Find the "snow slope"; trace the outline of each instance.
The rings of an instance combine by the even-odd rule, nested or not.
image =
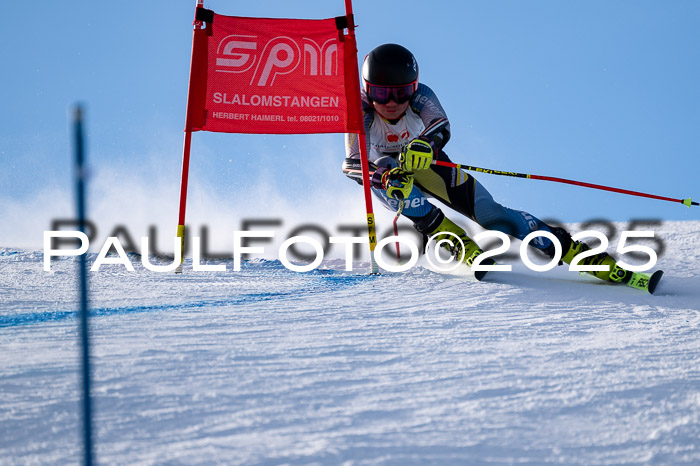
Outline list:
[[[512,272],[492,272],[484,282],[445,276],[418,266],[407,272],[368,276],[365,271],[345,272],[340,261],[328,260],[319,270],[300,274],[287,270],[276,260],[253,260],[239,272],[221,272],[162,274],[108,265],[90,276],[97,462],[105,464],[576,464],[700,464],[700,221],[667,222],[655,229],[666,245],[657,265],[667,272],[655,295],[605,283],[561,268],[539,274],[516,262]],[[53,272],[43,272],[42,251],[0,248],[0,464],[74,464],[80,461],[78,361],[75,276],[76,263],[71,259],[54,260]]]

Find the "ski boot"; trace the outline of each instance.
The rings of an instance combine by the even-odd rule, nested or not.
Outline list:
[[[625,269],[618,265],[615,259],[606,252],[602,252],[585,258],[577,263],[584,266],[607,266],[607,270],[595,271],[586,272],[602,280],[623,284],[652,293],[654,292],[663,272],[659,270],[651,274],[630,271]],[[550,231],[557,237],[562,247],[562,255],[561,262],[570,264],[576,256],[590,249],[588,245],[582,242],[573,240],[568,232],[562,228],[556,227],[549,227]],[[552,245],[543,251],[550,257],[554,257],[554,246]]]
[[[455,260],[460,261],[471,268],[477,256],[483,252],[478,246],[467,234],[463,229],[446,217],[444,217],[440,224],[430,232],[426,233],[427,237],[432,239],[444,249],[448,251]],[[475,271],[474,276],[477,280],[481,280],[487,272],[485,271]],[[490,258],[483,261],[481,265],[490,265],[494,263]],[[456,239],[453,235],[457,235]]]

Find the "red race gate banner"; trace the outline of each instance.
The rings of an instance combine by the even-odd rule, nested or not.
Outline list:
[[[285,134],[358,132],[362,131],[359,104],[354,85],[345,85],[357,79],[356,59],[355,39],[343,33],[343,17],[319,20],[252,18],[220,15],[200,7],[197,11],[197,19],[206,22],[206,29],[195,29],[186,131],[200,131],[269,134]]]
[[[177,271],[181,272],[185,246],[185,218],[192,131],[270,134],[337,133],[357,133],[360,139],[362,174],[364,180],[370,180],[361,105],[355,27],[351,0],[345,0],[346,16],[320,20],[253,18],[218,15],[203,7],[203,0],[197,0],[194,26],[181,176],[179,217],[177,235],[180,239],[181,264]],[[371,273],[378,273],[378,267],[373,254],[377,243],[370,184],[366,181],[363,186],[367,216]]]

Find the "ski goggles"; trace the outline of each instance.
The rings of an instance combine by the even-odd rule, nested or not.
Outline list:
[[[379,104],[385,104],[392,100],[398,104],[401,104],[409,101],[414,94],[417,88],[417,81],[408,84],[396,86],[383,86],[366,83],[366,93],[369,99]]]

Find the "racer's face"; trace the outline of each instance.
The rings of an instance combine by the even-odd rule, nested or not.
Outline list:
[[[396,103],[393,99],[384,104],[380,104],[375,101],[371,102],[376,112],[381,116],[388,120],[395,120],[400,118],[406,111],[409,105],[409,101],[402,103]]]

